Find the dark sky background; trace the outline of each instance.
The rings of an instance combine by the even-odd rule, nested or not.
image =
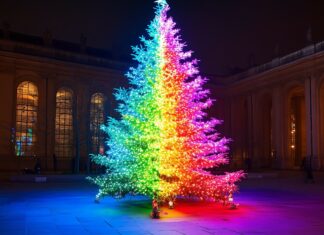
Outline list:
[[[168,0],[171,9],[170,14],[174,19],[181,30],[181,34],[189,49],[195,52],[194,56],[200,60],[200,70],[206,74],[222,74],[227,72],[232,68],[237,67],[246,68],[249,63],[249,59],[253,53],[256,64],[264,63],[272,59],[275,54],[275,48],[279,47],[279,54],[283,55],[306,46],[306,34],[308,27],[312,28],[313,42],[324,40],[324,1],[304,0],[205,0]],[[145,34],[146,27],[154,16],[153,8],[154,4],[153,0],[36,0],[0,0],[0,21],[9,21],[12,31],[33,35],[41,36],[47,27],[56,39],[79,43],[81,32],[87,36],[87,45],[111,51],[115,57],[122,57],[130,59],[130,46],[138,44],[138,36]]]

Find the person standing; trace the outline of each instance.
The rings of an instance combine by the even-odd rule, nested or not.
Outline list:
[[[53,168],[56,173],[57,170],[57,158],[55,152],[53,155]]]
[[[305,183],[308,183],[309,181],[313,183],[315,182],[314,179],[312,166],[311,157],[304,157],[302,161],[302,165],[301,166],[304,171],[305,175]]]

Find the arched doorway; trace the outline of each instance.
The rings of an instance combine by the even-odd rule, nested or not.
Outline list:
[[[306,155],[306,116],[305,101],[305,97],[304,88],[301,86],[296,86],[291,89],[289,93],[288,100],[288,148],[289,160],[288,164],[292,167],[300,167],[302,160]]]

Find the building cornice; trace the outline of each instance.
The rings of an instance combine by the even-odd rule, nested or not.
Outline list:
[[[68,76],[75,75],[87,77],[93,77],[105,79],[108,77],[112,78],[114,77],[119,78],[124,76],[125,71],[113,69],[112,68],[100,67],[85,64],[81,64],[73,62],[58,60],[50,58],[28,55],[7,51],[0,51],[0,60],[2,64],[2,68],[6,63],[9,66],[14,66],[15,69],[24,70],[30,70],[41,73],[48,73],[59,74]]]
[[[324,70],[324,42],[321,42],[298,51],[283,57],[272,60],[272,62],[253,68],[243,73],[242,73],[228,77],[228,83],[223,87],[227,90],[226,94],[230,95],[244,93],[257,90],[263,87],[281,83],[293,80],[299,79],[303,80],[307,77],[312,76],[322,70]]]
[[[297,51],[291,53],[284,56],[275,58],[269,62],[264,64],[253,67],[241,73],[236,74],[231,76],[228,76],[224,82],[227,83],[231,83],[242,80],[249,77],[259,74],[261,74],[274,69],[281,66],[285,65],[290,64],[299,60],[302,59],[312,56],[319,53],[324,52],[324,41],[318,43],[310,45]]]
[[[122,62],[98,56],[91,55],[84,53],[67,51],[62,49],[58,49],[53,47],[49,47],[22,42],[20,42],[4,39],[0,39],[0,52],[9,52],[19,54],[32,56],[37,57],[50,59],[60,61],[70,62],[82,65],[86,65],[90,66],[106,68],[117,70],[124,71],[129,67],[129,63]]]

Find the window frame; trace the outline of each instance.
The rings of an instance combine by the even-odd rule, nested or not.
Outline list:
[[[56,91],[55,96],[55,112],[54,127],[55,131],[54,138],[54,152],[57,157],[67,159],[72,159],[74,155],[74,138],[75,140],[74,131],[75,131],[74,122],[75,115],[74,108],[75,103],[74,94],[73,90],[67,87],[61,87]],[[59,97],[61,92],[63,97]]]
[[[38,117],[39,105],[39,94],[38,87],[33,81],[26,80],[19,83],[16,89],[15,123],[14,134],[15,139],[14,142],[14,154],[19,157],[26,156],[36,156],[37,134]],[[20,143],[20,147],[18,147],[18,142]],[[27,92],[23,91],[27,88]],[[24,142],[22,140],[24,136]]]
[[[105,123],[106,109],[106,98],[103,92],[96,92],[91,95],[90,99],[89,120],[90,145],[90,152],[94,154],[104,154],[106,149],[105,146],[105,135],[103,131],[102,131],[100,127]],[[95,105],[97,100],[99,102],[100,98],[102,101],[100,107],[98,106],[100,105]]]

